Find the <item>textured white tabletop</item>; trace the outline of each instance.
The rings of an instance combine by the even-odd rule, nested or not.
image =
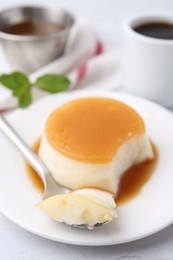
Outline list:
[[[0,259],[4,260],[8,259],[13,260],[21,260],[25,259],[30,260],[38,260],[57,259],[68,260],[73,259],[78,260],[82,260],[86,259],[91,260],[100,260],[104,259],[109,260],[116,260],[120,259],[125,260],[145,260],[143,259],[152,260],[173,260],[173,225],[158,233],[147,238],[142,239],[138,241],[125,244],[121,245],[111,246],[91,247],[68,245],[51,241],[41,238],[26,231],[15,225],[5,218],[6,217],[1,216],[0,219]]]
[[[121,245],[101,247],[90,247],[67,245],[60,243],[47,240],[39,237],[26,231],[12,223],[2,215],[0,215],[0,259],[5,260],[13,259],[14,260],[32,259],[36,260],[53,259],[81,259],[95,259],[93,260],[110,259],[114,260],[116,259],[133,260],[138,259],[161,260],[173,260],[173,225],[172,225],[156,234],[146,238],[133,242]],[[90,17],[93,21],[101,37],[105,39],[108,42],[121,44],[121,26],[124,19],[130,15],[139,12],[155,10],[173,10],[173,0],[140,0],[120,0],[102,0],[98,1],[88,0],[50,0],[49,3],[55,4],[66,7],[79,15],[85,15]],[[0,7],[1,9],[12,4],[25,3],[23,0],[0,0]],[[36,4],[47,2],[46,0],[38,0]],[[31,0],[26,3],[31,3],[36,1]]]

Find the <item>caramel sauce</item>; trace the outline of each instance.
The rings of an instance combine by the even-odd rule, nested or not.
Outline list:
[[[56,33],[64,29],[65,28],[61,25],[48,22],[38,21],[25,21],[25,22],[9,26],[4,29],[3,32],[10,34],[19,35],[45,35],[49,34]]]
[[[30,164],[26,162],[26,168],[27,174],[33,185],[36,189],[37,190],[41,193],[45,192],[44,191],[44,185],[40,177],[37,173],[32,167]],[[37,154],[38,154],[39,144],[40,146],[41,136],[34,144],[32,147],[32,150]]]
[[[158,159],[158,152],[156,147],[152,142],[152,145],[154,153],[154,159],[152,160],[147,161],[140,164],[134,165],[129,169],[125,172],[120,181],[118,194],[117,194],[116,198],[116,202],[118,206],[120,206],[126,203],[138,195],[143,186],[145,185],[152,175],[155,169]],[[44,186],[42,181],[36,171],[27,163],[26,164],[26,168],[28,176],[31,181],[33,185],[40,193],[44,193]],[[41,139],[40,137],[34,144],[32,148],[35,153],[38,153],[39,146]]]
[[[102,164],[111,162],[117,151],[122,145],[135,138],[144,134],[145,132],[145,126],[143,121],[139,114],[132,108],[122,102],[108,98],[94,97],[96,98],[82,98],[71,101],[63,105],[51,113],[47,120],[45,130],[46,136],[48,141],[51,146],[64,155],[75,160],[91,163],[100,163]]]
[[[118,206],[119,206],[127,202],[137,196],[142,188],[150,178],[152,175],[155,169],[158,159],[158,152],[156,146],[152,143],[151,142],[154,154],[154,159],[152,160],[146,161],[142,163],[134,165],[124,173],[120,181],[118,193],[116,197],[116,202]]]

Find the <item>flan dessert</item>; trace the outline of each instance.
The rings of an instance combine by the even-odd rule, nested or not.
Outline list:
[[[120,179],[124,172],[133,165],[153,158],[153,150],[147,134],[144,122],[140,115],[132,108],[124,103],[114,99],[97,97],[91,97],[73,100],[61,106],[51,113],[47,120],[40,144],[39,153],[40,157],[47,167],[55,180],[60,184],[72,190],[69,194],[55,196],[39,203],[37,207],[47,212],[49,216],[58,221],[76,225],[86,224],[92,227],[96,224],[105,222],[111,220],[117,216],[115,209],[116,205],[112,197],[116,197]]]
[[[146,133],[144,122],[138,113],[133,109],[127,105],[119,101],[107,98],[96,98],[82,98],[68,102],[51,113],[47,120],[44,133],[43,134],[39,150],[39,156],[48,168],[56,181],[63,186],[73,190],[88,187],[102,189],[117,194],[119,180],[122,174],[135,163],[139,163],[153,158],[153,151],[148,137]]]

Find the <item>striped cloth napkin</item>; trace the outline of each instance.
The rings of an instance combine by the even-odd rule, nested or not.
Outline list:
[[[71,32],[64,54],[64,55],[59,58],[48,64],[44,67],[30,75],[31,82],[34,82],[36,78],[47,73],[66,74],[71,82],[70,90],[81,89],[85,88],[102,89],[119,89],[121,85],[121,77],[120,73],[121,69],[121,53],[120,49],[116,47],[112,48],[105,45],[100,41],[95,29],[94,28],[92,23],[86,18],[79,18],[76,24]],[[11,92],[2,86],[0,86],[0,112],[2,112],[13,109],[17,107],[17,103],[15,98],[11,94]],[[39,90],[33,87],[33,97],[34,101],[35,101],[49,94]],[[9,72],[11,68],[4,69],[1,58],[0,67],[0,73],[5,72]]]

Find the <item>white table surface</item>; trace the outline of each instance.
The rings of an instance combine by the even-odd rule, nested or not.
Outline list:
[[[121,245],[96,247],[89,247],[69,245],[47,240],[39,237],[26,231],[12,223],[2,215],[0,215],[0,259],[5,260],[13,259],[14,260],[32,259],[36,260],[53,259],[73,259],[77,260],[88,259],[100,259],[114,260],[118,259],[131,260],[129,259],[169,260],[173,260],[173,225],[172,225],[156,234],[146,238],[133,242]],[[99,33],[101,38],[108,42],[121,44],[121,39],[122,35],[121,30],[122,23],[125,18],[130,15],[139,12],[155,10],[173,10],[173,0],[140,0],[142,1],[134,0],[99,0],[101,1],[95,0],[49,0],[49,4],[56,4],[72,10],[75,14],[89,16],[93,21]],[[25,3],[25,1],[21,0],[0,0],[0,9],[19,3]],[[27,3],[33,3],[37,2],[37,4],[47,2],[46,0],[31,0],[26,2]],[[0,71],[5,70],[2,67],[2,60],[0,63]]]

